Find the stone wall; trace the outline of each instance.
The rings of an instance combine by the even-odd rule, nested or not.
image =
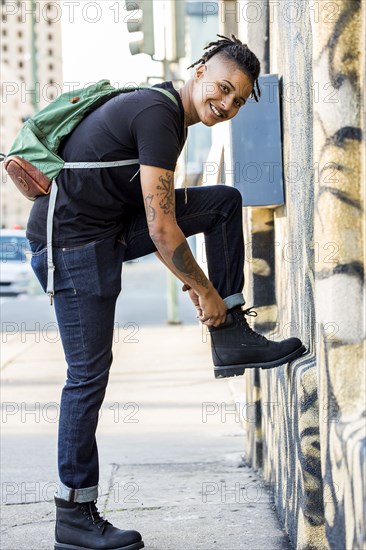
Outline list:
[[[299,549],[359,550],[366,547],[366,496],[365,492],[366,432],[366,403],[364,347],[365,329],[364,307],[365,221],[364,200],[365,152],[365,21],[366,3],[360,0],[335,0],[331,2],[278,0],[278,1],[239,2],[241,22],[239,32],[255,52],[259,34],[252,31],[255,25],[253,5],[270,7],[261,14],[268,18],[269,40],[269,73],[278,73],[282,80],[283,161],[285,170],[286,205],[265,216],[249,210],[245,214],[245,233],[252,243],[258,243],[264,230],[273,235],[274,269],[263,269],[263,259],[256,264],[254,247],[245,271],[256,273],[268,278],[268,285],[275,285],[275,304],[261,300],[258,329],[272,327],[270,336],[276,339],[292,336],[301,336],[309,352],[292,364],[273,370],[246,373],[246,401],[256,404],[256,423],[247,423],[247,459],[254,467],[261,468],[264,478],[272,485],[276,508],[294,546]],[[252,300],[259,288],[253,275],[248,275],[247,302]]]
[[[337,19],[327,24],[320,21],[313,24],[313,35],[317,37],[313,45],[314,77],[323,89],[328,81],[333,83],[338,101],[324,109],[319,103],[314,106],[314,159],[322,168],[320,176],[315,182],[314,237],[320,248],[332,252],[332,263],[321,257],[315,266],[316,319],[319,325],[319,336],[316,349],[319,401],[324,418],[319,424],[323,490],[327,497],[324,501],[326,536],[330,547],[359,549],[366,547],[366,512],[365,491],[366,443],[365,439],[366,409],[364,338],[364,305],[365,228],[364,193],[365,171],[364,108],[365,76],[365,3],[357,0],[334,2],[338,13]]]

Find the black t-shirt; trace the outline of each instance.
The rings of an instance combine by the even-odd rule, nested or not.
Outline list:
[[[183,147],[186,136],[184,125],[184,109],[179,95],[170,81],[155,86],[166,88],[176,97],[179,107],[166,95],[146,88],[116,96],[85,117],[75,129],[63,142],[59,150],[59,155],[68,162],[88,162],[139,159],[140,164],[159,167],[174,171],[178,157]],[[58,247],[79,245],[119,233],[133,216],[137,209],[144,208],[139,173],[139,164],[129,166],[97,169],[64,169],[57,178],[58,193],[54,217],[53,244]],[[46,243],[46,224],[49,195],[37,198],[32,208],[27,227],[28,240]]]

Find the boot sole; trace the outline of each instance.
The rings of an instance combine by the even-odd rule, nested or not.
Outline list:
[[[270,369],[284,364],[294,360],[303,354],[306,350],[305,346],[302,346],[292,352],[286,356],[273,361],[267,362],[252,363],[235,365],[215,366],[214,369],[214,374],[215,378],[225,378],[230,377],[239,376],[244,374],[246,368],[253,368]]]
[[[54,546],[54,550],[96,550],[91,548],[78,546],[62,543],[55,542]],[[139,542],[131,545],[110,549],[104,549],[107,550],[139,550],[145,547],[144,546],[143,540]]]

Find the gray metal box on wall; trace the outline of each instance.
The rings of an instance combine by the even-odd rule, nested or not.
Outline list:
[[[231,179],[233,186],[240,190],[243,198],[243,206],[265,206],[272,207],[284,204],[282,146],[279,95],[279,82],[278,75],[264,75],[258,79],[261,92],[258,104],[254,99],[249,99],[246,104],[230,122],[231,149],[232,153]]]

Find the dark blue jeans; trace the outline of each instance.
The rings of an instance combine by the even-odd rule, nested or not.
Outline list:
[[[76,247],[54,248],[55,280],[54,305],[68,368],[66,383],[62,392],[60,411],[58,445],[58,457],[60,484],[58,496],[80,502],[97,499],[99,473],[98,454],[95,434],[98,420],[98,414],[104,398],[112,359],[112,344],[116,301],[121,289],[121,274],[123,262],[141,257],[157,250],[148,233],[145,212],[141,210],[123,234]],[[184,189],[176,190],[176,216],[178,224],[186,237],[199,233],[204,233],[209,278],[229,308],[244,303],[242,294],[243,284],[244,247],[242,228],[242,201],[240,193],[236,189],[222,185],[189,188],[187,205],[184,199]],[[47,254],[45,244],[31,242],[32,256],[32,267],[44,290],[47,282]]]

